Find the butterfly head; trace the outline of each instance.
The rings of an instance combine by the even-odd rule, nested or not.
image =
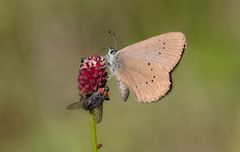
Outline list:
[[[118,50],[112,47],[109,47],[108,52],[109,57],[110,55],[114,55],[117,51]]]
[[[115,58],[116,52],[117,54],[117,49],[113,48],[114,47],[109,47],[108,52],[107,59],[108,57],[108,62],[111,66],[113,63]]]
[[[115,59],[117,51],[118,50],[112,47],[109,47],[108,51],[107,60],[109,66],[112,74],[114,75],[115,71],[114,73],[115,69],[115,64],[116,60]]]

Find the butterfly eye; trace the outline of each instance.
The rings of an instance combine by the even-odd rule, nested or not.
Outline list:
[[[118,51],[114,48],[109,48],[109,54],[111,54],[111,55],[116,53]]]
[[[112,50],[111,49],[110,54],[113,54],[114,52],[114,50]]]

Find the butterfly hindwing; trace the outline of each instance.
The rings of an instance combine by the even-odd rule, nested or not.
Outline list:
[[[120,76],[122,81],[128,86],[135,96],[139,102],[151,102],[156,101],[163,96],[169,91],[171,83],[169,73],[162,67],[153,62],[138,59],[130,60],[126,58],[124,59],[119,61],[119,62],[123,62],[117,73],[118,76]]]

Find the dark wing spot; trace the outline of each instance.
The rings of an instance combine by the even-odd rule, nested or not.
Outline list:
[[[145,83],[148,84],[148,82]]]
[[[154,82],[154,80],[151,80],[151,82]]]
[[[161,54],[161,52],[158,52],[158,54]]]
[[[165,47],[161,48],[164,49],[165,49]]]
[[[182,50],[184,51],[186,47],[185,43]]]
[[[151,65],[149,62],[148,65]]]
[[[138,88],[138,86],[135,87]]]
[[[156,76],[153,76],[153,78],[156,78]]]
[[[151,68],[151,71],[153,71],[153,68]]]
[[[163,45],[167,44],[165,43],[164,41]]]

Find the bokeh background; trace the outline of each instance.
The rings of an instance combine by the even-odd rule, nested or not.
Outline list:
[[[79,100],[77,85],[77,78],[80,60],[82,57],[94,54],[104,55],[108,52],[105,48],[113,45],[108,35],[108,30],[113,30],[116,34],[118,49],[139,41],[160,34],[172,31],[182,31],[186,35],[188,45],[182,60],[178,67],[173,73],[174,88],[170,94],[157,103],[151,104],[138,104],[131,95],[129,102],[121,102],[114,79],[109,82],[111,100],[104,103],[104,117],[102,123],[97,126],[99,143],[103,143],[102,152],[151,152],[240,152],[240,105],[239,95],[240,85],[239,81],[240,75],[240,19],[239,0],[151,0],[147,1],[141,0],[103,0],[99,1],[91,0],[0,0],[0,152],[87,152],[91,151],[89,119],[88,113],[82,110],[76,111],[68,111],[64,108],[69,104]]]

